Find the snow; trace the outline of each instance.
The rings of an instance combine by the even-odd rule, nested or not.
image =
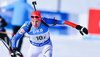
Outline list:
[[[53,45],[53,56],[51,57],[100,57],[100,53],[99,55],[100,51],[100,41],[98,40],[84,40],[83,38],[84,36],[79,35],[81,34],[77,35],[55,35],[51,34],[51,38]],[[26,36],[23,41],[23,43],[21,52],[23,53],[24,57],[28,56],[27,55],[27,53],[29,46],[29,40]],[[1,41],[0,42],[0,57],[10,57],[10,55],[8,51]],[[43,57],[40,53],[39,57]],[[11,32],[13,31],[8,30]]]

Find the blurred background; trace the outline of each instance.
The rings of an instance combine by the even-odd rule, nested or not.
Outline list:
[[[42,17],[53,18],[55,17],[57,20],[64,20],[72,22],[76,24],[78,24],[85,27],[89,30],[89,34],[87,35],[82,36],[78,31],[78,30],[75,29],[71,27],[66,25],[67,26],[51,26],[50,29],[51,35],[51,39],[53,43],[53,57],[100,57],[100,27],[100,0],[27,0],[27,1],[32,7],[32,1],[36,1],[37,3],[36,7],[41,13]],[[0,12],[0,16],[1,14],[4,19],[5,19],[8,24],[8,25],[9,26],[5,27],[7,32],[13,33],[12,32],[12,28],[11,24],[12,12],[14,11],[6,11],[6,13],[1,11]],[[5,47],[2,43],[1,41],[0,46],[0,56],[3,57],[10,57],[9,53]],[[26,57],[27,51],[28,50],[29,46],[29,42],[27,37],[25,37],[24,40],[22,50],[22,52],[24,55]],[[7,5],[14,2],[15,1],[17,0],[0,0],[0,7]],[[12,36],[8,34],[9,38],[10,37]],[[3,54],[8,54],[6,55],[1,55]],[[41,54],[40,57],[42,57]],[[27,47],[27,50],[26,49]]]

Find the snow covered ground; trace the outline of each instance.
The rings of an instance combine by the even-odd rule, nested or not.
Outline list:
[[[53,57],[100,57],[100,40],[85,40],[81,39],[85,36],[77,35],[52,35],[51,33],[51,38],[53,45]],[[26,57],[29,46],[29,43],[28,38],[25,37],[23,41],[22,50],[21,50],[24,56],[25,57]],[[10,55],[8,51],[4,45],[3,45],[1,41],[0,42],[0,57],[10,57]],[[41,57],[42,57],[42,55],[38,56]]]

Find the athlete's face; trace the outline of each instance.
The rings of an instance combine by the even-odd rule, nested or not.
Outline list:
[[[36,20],[32,20],[31,22],[34,28],[38,28],[40,26],[40,22],[42,21]]]

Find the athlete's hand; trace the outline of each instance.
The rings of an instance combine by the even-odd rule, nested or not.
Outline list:
[[[13,47],[15,48],[12,48],[13,53],[15,53],[17,50],[17,48]]]
[[[21,52],[17,51],[16,50],[16,55],[23,56]]]
[[[20,55],[18,56],[23,57],[22,53],[18,51],[17,52],[17,48],[14,48],[12,49],[13,53],[12,51],[11,56],[13,56]]]
[[[76,29],[80,30],[79,31],[82,35],[87,34],[88,34],[88,30],[86,28],[79,25],[78,26],[77,24]]]
[[[17,49],[18,48],[12,48],[12,51],[11,56],[14,57],[17,55],[15,54]]]

